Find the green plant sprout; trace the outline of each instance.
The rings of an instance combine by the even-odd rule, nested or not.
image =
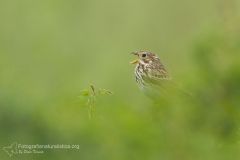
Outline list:
[[[94,117],[96,112],[96,100],[97,96],[102,95],[112,95],[113,93],[112,91],[105,89],[100,89],[102,88],[97,89],[93,84],[90,84],[90,86],[88,88],[81,91],[81,96],[86,97],[87,99],[86,105],[88,108],[88,114],[90,119]]]

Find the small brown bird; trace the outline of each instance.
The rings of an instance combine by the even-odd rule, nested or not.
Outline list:
[[[167,71],[164,66],[161,62],[159,57],[155,54],[151,52],[145,51],[139,51],[135,52],[132,52],[132,54],[138,56],[138,59],[131,62],[130,63],[132,64],[136,64],[135,73],[136,82],[139,84],[140,88],[144,89],[146,87],[150,86],[161,85],[161,82],[165,81],[170,80],[170,77]]]
[[[170,76],[165,67],[161,62],[159,57],[155,54],[151,52],[145,51],[139,51],[135,52],[132,52],[132,54],[138,56],[138,59],[135,60],[129,63],[134,64],[136,64],[135,71],[135,77],[136,81],[141,89],[144,90],[145,93],[151,97],[154,97],[154,99],[158,98],[161,96],[167,96],[170,94],[171,96],[176,93],[180,92],[186,94],[186,95],[190,95],[189,93],[181,89],[180,88],[177,84],[172,81]]]

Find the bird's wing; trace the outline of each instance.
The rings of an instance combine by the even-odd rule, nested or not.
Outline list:
[[[164,66],[164,64],[163,66],[160,62],[158,63],[153,64],[155,65],[151,65],[151,66],[148,70],[148,74],[149,80],[158,82],[158,83],[166,80],[170,80],[171,79],[167,71]]]

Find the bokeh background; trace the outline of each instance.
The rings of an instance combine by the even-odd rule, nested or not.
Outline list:
[[[240,159],[240,41],[240,0],[200,0],[196,1],[186,0],[173,0],[169,1],[157,0],[124,0],[120,1],[112,0],[43,0],[39,1],[23,0],[0,0],[0,7],[0,147],[8,146],[14,142],[25,144],[80,144],[80,150],[48,150],[43,154],[33,154],[15,155],[10,158],[1,148],[0,155],[1,159],[55,159],[110,160],[235,160]],[[128,63],[134,58],[129,53],[137,50],[148,50],[158,54],[176,82],[183,88],[191,92],[193,97],[184,98],[174,97],[169,93],[165,100],[154,103],[139,90],[135,82],[133,72],[134,67]],[[95,117],[89,120],[87,102],[80,97],[82,89],[89,88],[89,84],[93,84],[98,88],[110,89],[114,94],[110,96],[97,96]]]

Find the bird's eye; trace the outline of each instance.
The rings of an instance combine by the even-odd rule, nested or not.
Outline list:
[[[143,59],[145,56],[146,58],[146,54],[142,54]]]

